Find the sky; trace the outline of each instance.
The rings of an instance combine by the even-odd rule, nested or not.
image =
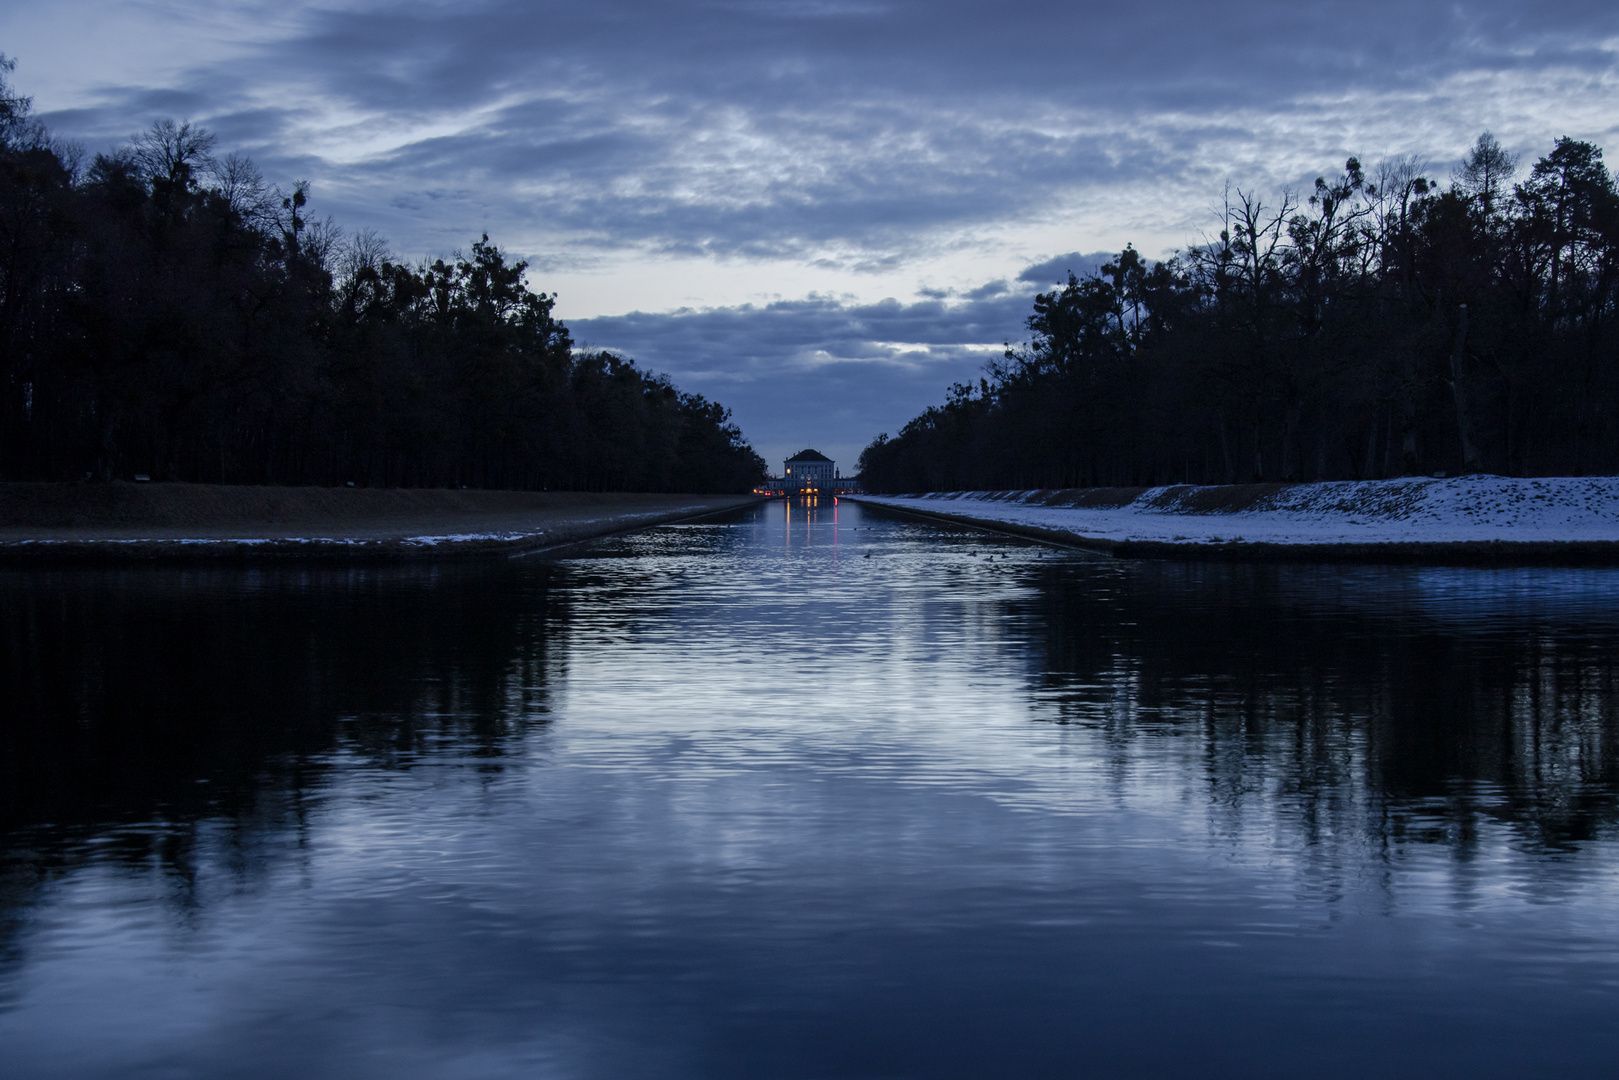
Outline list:
[[[219,149],[246,152],[280,185],[311,181],[314,208],[351,232],[373,228],[408,262],[464,249],[482,233],[530,265],[530,286],[559,296],[556,310],[580,344],[618,351],[725,405],[774,470],[790,452],[815,446],[852,473],[860,449],[880,431],[892,432],[1026,334],[1032,296],[1129,244],[1160,259],[1217,230],[1215,212],[1227,184],[1274,198],[1358,157],[1367,163],[1414,153],[1441,181],[1484,129],[1530,163],[1566,134],[1619,154],[1619,4],[1608,2],[1473,3],[1357,2],[988,3],[942,0],[650,3],[643,0],[203,3],[183,0],[0,2],[0,51],[18,61],[11,80],[55,133],[98,152],[163,118],[189,119],[218,134]]]

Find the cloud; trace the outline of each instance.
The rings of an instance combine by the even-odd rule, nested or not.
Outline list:
[[[895,431],[927,403],[940,401],[951,382],[977,380],[986,362],[999,357],[1006,344],[1023,340],[1033,291],[996,280],[955,300],[934,297],[907,304],[891,298],[868,304],[823,295],[756,305],[646,313],[576,320],[569,325],[577,342],[634,356],[642,366],[670,374],[679,386],[725,402],[756,446],[773,462],[807,444],[823,449],[851,471],[858,451],[880,431]]]
[[[1005,230],[1107,192],[1146,233],[1163,233],[1164,217],[1185,225],[1204,208],[1184,205],[1186,190],[1217,184],[1241,165],[1240,183],[1274,183],[1331,163],[1276,154],[1279,116],[1299,127],[1324,123],[1342,144],[1352,117],[1332,115],[1331,102],[1354,90],[1422,94],[1459,75],[1514,77],[1556,69],[1574,80],[1612,75],[1619,13],[1602,5],[1202,3],[1102,7],[891,0],[881,4],[677,4],[608,0],[587,5],[499,0],[479,4],[371,3],[353,7],[295,6],[275,20],[253,11],[220,62],[201,54],[169,86],[99,85],[87,70],[83,102],[46,118],[90,137],[141,128],[157,114],[193,115],[251,146],[269,171],[310,173],[337,213],[387,227],[405,251],[438,242],[436,225],[372,212],[428,188],[465,191],[463,218],[554,244],[714,258],[824,260],[855,274],[933,257],[963,235]],[[184,17],[188,5],[151,9]]]
[[[1093,252],[1089,253],[1072,252],[1047,259],[1025,268],[1018,276],[1019,281],[1032,283],[1044,287],[1065,282],[1070,273],[1081,279],[1099,272],[1102,266],[1115,256],[1115,252]]]
[[[881,431],[894,432],[927,405],[942,401],[949,384],[979,380],[987,363],[1000,358],[1007,346],[1025,342],[1034,293],[1065,279],[1070,270],[1080,276],[1115,258],[1118,252],[1098,251],[1057,256],[1026,267],[1010,280],[1002,278],[964,289],[922,289],[920,300],[863,302],[845,297],[817,295],[765,303],[576,319],[569,326],[579,347],[607,349],[635,358],[643,367],[669,374],[680,387],[725,402],[749,437],[772,464],[808,444],[823,450],[852,472],[859,450]]]

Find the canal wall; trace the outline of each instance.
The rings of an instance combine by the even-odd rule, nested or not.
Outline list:
[[[754,495],[713,495],[288,487],[115,482],[105,483],[0,483],[0,563],[157,560],[390,560],[459,555],[518,554],[571,544],[606,535],[703,516],[761,501]]]
[[[1619,477],[1527,478],[1473,475],[1449,478],[1414,477],[1383,481],[961,492],[855,497],[864,504],[1130,557],[1353,560],[1358,561],[1619,563]]]

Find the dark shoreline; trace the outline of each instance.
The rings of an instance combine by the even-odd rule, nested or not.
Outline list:
[[[535,554],[618,533],[704,517],[758,502],[758,496],[457,490],[270,487],[115,483],[105,484],[0,483],[0,565],[317,562],[324,563],[390,562],[451,557]]]
[[[1411,565],[1499,566],[1619,566],[1619,542],[1567,541],[1494,541],[1287,544],[1242,541],[1224,543],[1148,541],[1117,541],[1085,536],[1073,532],[908,507],[844,496],[868,509],[977,529],[1120,558],[1195,561],[1348,563]]]

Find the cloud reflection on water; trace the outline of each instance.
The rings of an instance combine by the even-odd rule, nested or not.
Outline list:
[[[21,1061],[77,1076],[141,1066],[188,1074],[500,1075],[525,1070],[574,1075],[1068,1074],[1077,1060],[1117,1070],[1260,1070],[1275,1060],[1344,1076],[1391,1064],[1507,1074],[1551,1062],[1575,1075],[1610,1060],[1614,931],[1613,575],[1604,572],[1124,563],[863,514],[849,503],[796,511],[788,533],[779,503],[719,524],[654,529],[557,562],[461,563],[420,571],[10,573],[3,581],[7,680],[21,721],[6,727],[7,915],[0,1035]]]

